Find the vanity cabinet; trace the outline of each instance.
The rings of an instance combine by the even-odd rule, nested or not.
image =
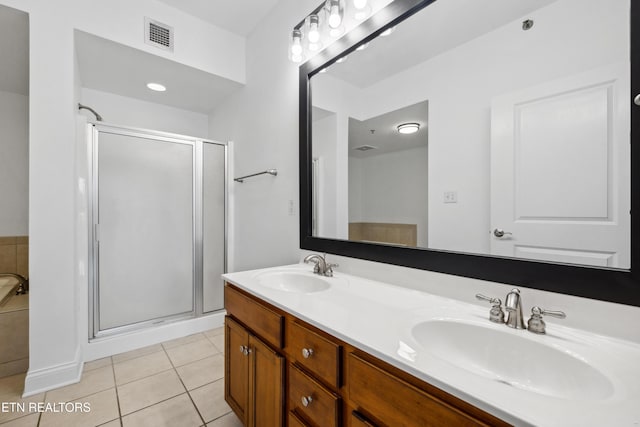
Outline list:
[[[284,357],[244,326],[228,315],[225,319],[225,399],[230,406],[241,420],[245,426],[258,426],[279,427],[283,425],[284,409]],[[237,297],[243,310],[238,310],[236,314],[240,317],[256,308],[255,301],[245,301],[245,297],[240,294],[233,294],[230,299]],[[262,315],[268,312],[258,309],[249,319],[265,320]],[[275,341],[282,341],[276,338],[282,333],[276,333],[268,336]],[[257,324],[257,329],[263,330],[269,322]]]
[[[227,283],[225,287],[225,305],[227,312],[225,334],[225,399],[246,426],[335,427],[464,426],[508,426],[505,422],[349,344],[338,339],[290,314],[271,305]]]

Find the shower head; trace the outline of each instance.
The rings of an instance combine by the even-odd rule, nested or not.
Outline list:
[[[96,118],[97,121],[101,121],[103,120],[101,116],[93,109],[91,107],[85,106],[79,103],[78,105],[78,109],[80,110],[84,109],[88,110],[94,114]]]

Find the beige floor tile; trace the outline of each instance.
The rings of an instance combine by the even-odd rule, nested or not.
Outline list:
[[[21,417],[13,420],[6,423],[2,424],[1,423],[2,427],[37,427],[40,416],[39,412],[30,415]]]
[[[116,384],[120,385],[146,377],[173,368],[169,359],[164,351],[158,352],[114,364]]]
[[[207,424],[207,427],[243,427],[243,425],[239,418],[235,415],[236,414],[232,412],[223,416]]]
[[[111,357],[107,357],[103,358],[91,361],[84,364],[83,372],[85,372],[99,368],[105,367],[106,366],[110,366],[112,363]]]
[[[219,352],[209,340],[205,338],[181,346],[168,349],[166,351],[175,367],[180,366],[219,353]]]
[[[206,422],[214,420],[231,411],[231,409],[225,401],[224,398],[224,380],[219,380],[189,392],[200,413]]]
[[[119,417],[118,405],[115,388],[113,388],[84,397],[71,403],[87,403],[91,406],[89,411],[61,412],[43,412],[40,421],[39,427],[80,427],[95,426],[106,423]]]
[[[217,328],[205,331],[204,334],[209,338],[217,336],[224,335],[224,327],[221,327]]]
[[[112,356],[113,363],[117,363],[139,357],[149,354],[164,350],[163,347],[159,344],[149,346],[127,352],[118,354]]]
[[[25,403],[25,411],[22,411],[21,408],[16,405],[12,406],[8,412],[0,411],[0,423],[23,417],[29,412],[28,403],[33,402],[43,402],[45,394],[41,393],[36,395],[25,398],[21,398],[24,388],[25,374],[19,374],[0,379],[0,402],[5,402],[8,404],[20,404]]]
[[[191,390],[217,380],[224,377],[224,358],[220,353],[182,366],[181,366],[176,369],[179,375],[187,389]]]
[[[180,380],[175,370],[169,370],[155,375],[120,386],[118,386],[118,395],[120,403],[120,408],[123,415],[130,413],[183,393],[185,389]]]
[[[116,419],[104,424],[99,425],[98,427],[121,427],[121,421],[120,419]]]
[[[162,343],[162,346],[166,349],[172,348],[200,340],[206,337],[201,332],[196,334],[190,335],[172,340],[168,341]]]
[[[112,367],[106,366],[104,367],[95,369],[84,373],[79,383],[74,384],[53,390],[46,393],[45,400],[48,402],[66,402],[79,399],[113,387],[115,386]]]
[[[202,420],[188,395],[186,393],[125,416],[122,420],[124,427],[159,427],[163,426],[170,427],[178,426],[183,427],[197,427],[202,425]]]
[[[209,340],[213,343],[216,348],[220,353],[224,354],[225,346],[225,342],[224,333],[223,335],[209,336],[208,335]]]

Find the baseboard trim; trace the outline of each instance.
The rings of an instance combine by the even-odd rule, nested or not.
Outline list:
[[[79,382],[81,378],[83,365],[81,355],[81,348],[78,347],[73,361],[45,368],[34,370],[29,368],[25,380],[25,388],[22,396],[27,397],[56,388]]]

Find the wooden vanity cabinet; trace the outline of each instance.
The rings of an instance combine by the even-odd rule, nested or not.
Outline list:
[[[225,335],[225,399],[246,426],[335,427],[509,426],[505,422],[389,364],[378,359],[227,283],[225,289],[225,305],[227,312]]]

